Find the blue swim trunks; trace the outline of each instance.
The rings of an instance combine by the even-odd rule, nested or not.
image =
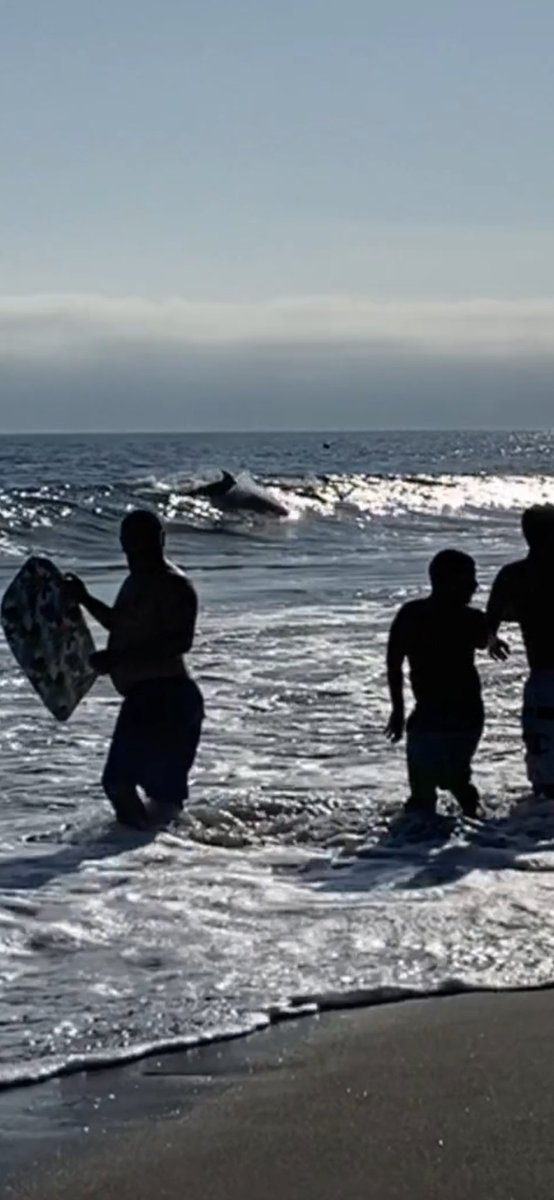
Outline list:
[[[156,803],[179,806],[188,798],[188,776],[194,761],[200,738],[204,711],[202,694],[195,682],[185,675],[144,681],[133,686],[123,701],[117,721],[102,780],[104,790],[109,798],[131,788],[141,787],[149,798]]]

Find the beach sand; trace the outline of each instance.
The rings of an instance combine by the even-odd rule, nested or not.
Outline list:
[[[270,1030],[240,1041],[152,1059],[135,1066],[5,1094],[1,1106],[3,1197],[17,1200],[283,1200],[551,1200],[554,1195],[554,992],[549,991],[466,995],[333,1013]]]

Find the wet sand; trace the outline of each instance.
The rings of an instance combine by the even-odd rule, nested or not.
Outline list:
[[[0,1097],[2,1197],[18,1200],[313,1200],[549,1200],[554,1194],[554,992],[476,994],[337,1013],[284,1026],[235,1042],[149,1060],[133,1068],[79,1077]]]

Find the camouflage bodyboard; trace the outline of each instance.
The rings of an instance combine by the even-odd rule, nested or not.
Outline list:
[[[66,721],[95,681],[96,675],[89,661],[94,645],[90,632],[78,606],[68,603],[65,595],[63,576],[57,567],[46,558],[32,556],[23,566],[4,594],[0,611],[2,625],[7,642],[18,663],[48,710],[60,721]]]

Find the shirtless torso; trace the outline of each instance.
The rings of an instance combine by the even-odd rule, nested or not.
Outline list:
[[[171,642],[174,638],[176,648],[192,641],[197,609],[197,603],[195,591],[183,573],[170,562],[166,561],[157,571],[132,572],[124,582],[113,606],[113,620],[108,645],[108,655],[111,663],[110,674],[115,687],[124,696],[134,685],[149,679],[159,679],[186,675],[186,667],[182,650],[173,649]]]

